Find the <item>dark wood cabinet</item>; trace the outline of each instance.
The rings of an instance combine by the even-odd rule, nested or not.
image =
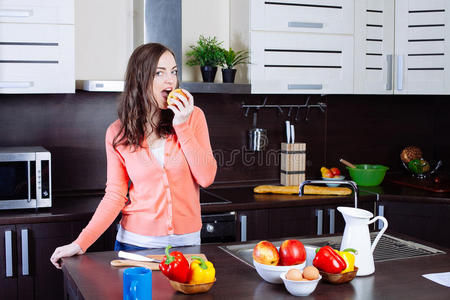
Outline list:
[[[83,227],[87,224],[87,220],[79,221],[47,223],[24,224],[0,226],[0,299],[6,299],[10,300],[19,299],[62,299],[64,294],[63,277],[61,271],[54,268],[49,259],[55,248],[72,242],[80,232]],[[88,249],[88,251],[100,251],[113,250],[113,243],[115,242],[110,240],[115,230],[115,223],[108,230],[101,238]]]
[[[267,239],[269,227],[268,217],[269,209],[260,209],[258,210],[239,211],[237,220],[238,220],[237,232],[236,236],[238,241],[243,241],[258,240]]]
[[[449,248],[450,246],[450,235],[448,230],[450,227],[450,205],[443,203],[420,203],[393,201],[383,201],[378,204],[378,211],[382,211],[385,217],[388,221],[388,228],[393,231],[408,235],[431,242],[438,245]]]
[[[0,277],[0,299],[56,299],[56,297],[63,295],[63,283],[61,272],[53,267],[49,260],[50,256],[57,246],[63,245],[71,242],[72,236],[70,223],[46,223],[42,224],[24,224],[8,226],[1,226]]]
[[[238,220],[239,224],[238,229],[237,240],[242,241],[258,240],[310,235],[316,235],[342,233],[345,227],[345,222],[340,212],[337,211],[337,207],[342,205],[323,205],[319,206],[305,206],[282,208],[277,208],[254,210],[242,211],[238,212]],[[374,212],[374,201],[360,202],[359,207],[369,211]]]

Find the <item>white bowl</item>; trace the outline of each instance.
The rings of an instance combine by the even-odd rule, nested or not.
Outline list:
[[[276,266],[263,264],[259,263],[254,260],[253,259],[253,264],[255,267],[258,274],[266,281],[272,283],[280,284],[282,283],[282,279],[280,278],[280,274],[284,273],[293,268],[295,268],[301,270],[305,267],[305,262],[301,264],[286,266]]]
[[[286,279],[286,273],[288,272],[284,272],[280,274],[280,277],[284,283],[285,286],[289,293],[295,296],[307,296],[311,294],[316,288],[318,283],[322,278],[320,274],[318,279],[312,280],[302,281],[298,281],[290,280]]]
[[[323,180],[330,181],[344,180],[345,178],[345,176],[341,175],[337,176],[332,178],[322,177]],[[327,183],[326,185],[330,187],[335,187],[339,186],[339,184]]]

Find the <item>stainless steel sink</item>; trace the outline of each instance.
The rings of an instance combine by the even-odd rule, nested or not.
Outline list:
[[[376,247],[374,253],[374,262],[402,259],[423,256],[445,254],[445,252],[437,249],[413,242],[394,237],[384,233]],[[234,257],[253,267],[253,260],[252,255],[253,249],[257,242],[251,243],[235,245],[220,246],[218,247]],[[321,246],[329,245],[338,250],[343,236],[332,236],[330,237],[322,237],[303,239],[305,238],[300,239],[305,246],[308,256],[314,255],[314,249]],[[282,239],[271,242],[278,248],[285,239]],[[373,241],[378,233],[379,232],[371,232],[371,240]],[[307,264],[312,258],[307,259]]]

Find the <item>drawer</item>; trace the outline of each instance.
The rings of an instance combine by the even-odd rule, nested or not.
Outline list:
[[[250,36],[251,44],[251,75],[252,93],[293,93],[297,94],[348,93],[353,93],[353,37],[345,35],[325,35],[321,34],[257,32],[253,31]]]
[[[0,23],[0,93],[73,93],[75,90],[74,67],[74,25],[21,24]]]
[[[354,0],[348,0],[278,0],[274,1],[252,0],[250,9],[251,19],[250,26],[252,30],[277,31],[310,32],[353,34],[354,30]]]
[[[74,24],[74,0],[44,0],[46,1],[38,0],[0,0],[0,22],[23,23],[35,23],[58,24]]]

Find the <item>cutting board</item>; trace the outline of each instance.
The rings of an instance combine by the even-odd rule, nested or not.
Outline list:
[[[422,179],[414,178],[410,176],[404,176],[389,178],[388,181],[398,184],[406,186],[420,189],[440,193],[450,193],[450,176],[445,174],[446,175],[438,175],[439,182],[435,182],[435,177],[433,177]]]
[[[111,266],[118,267],[144,267],[152,270],[156,270],[159,271],[159,264],[160,263],[129,260],[123,260],[117,259],[119,260],[112,260],[111,262]],[[206,256],[203,254],[184,254],[184,255],[190,264],[191,260],[192,255],[193,256],[197,256],[201,257],[206,260],[207,260]],[[161,255],[147,255],[147,257],[154,259],[161,260],[166,256],[163,254]]]

